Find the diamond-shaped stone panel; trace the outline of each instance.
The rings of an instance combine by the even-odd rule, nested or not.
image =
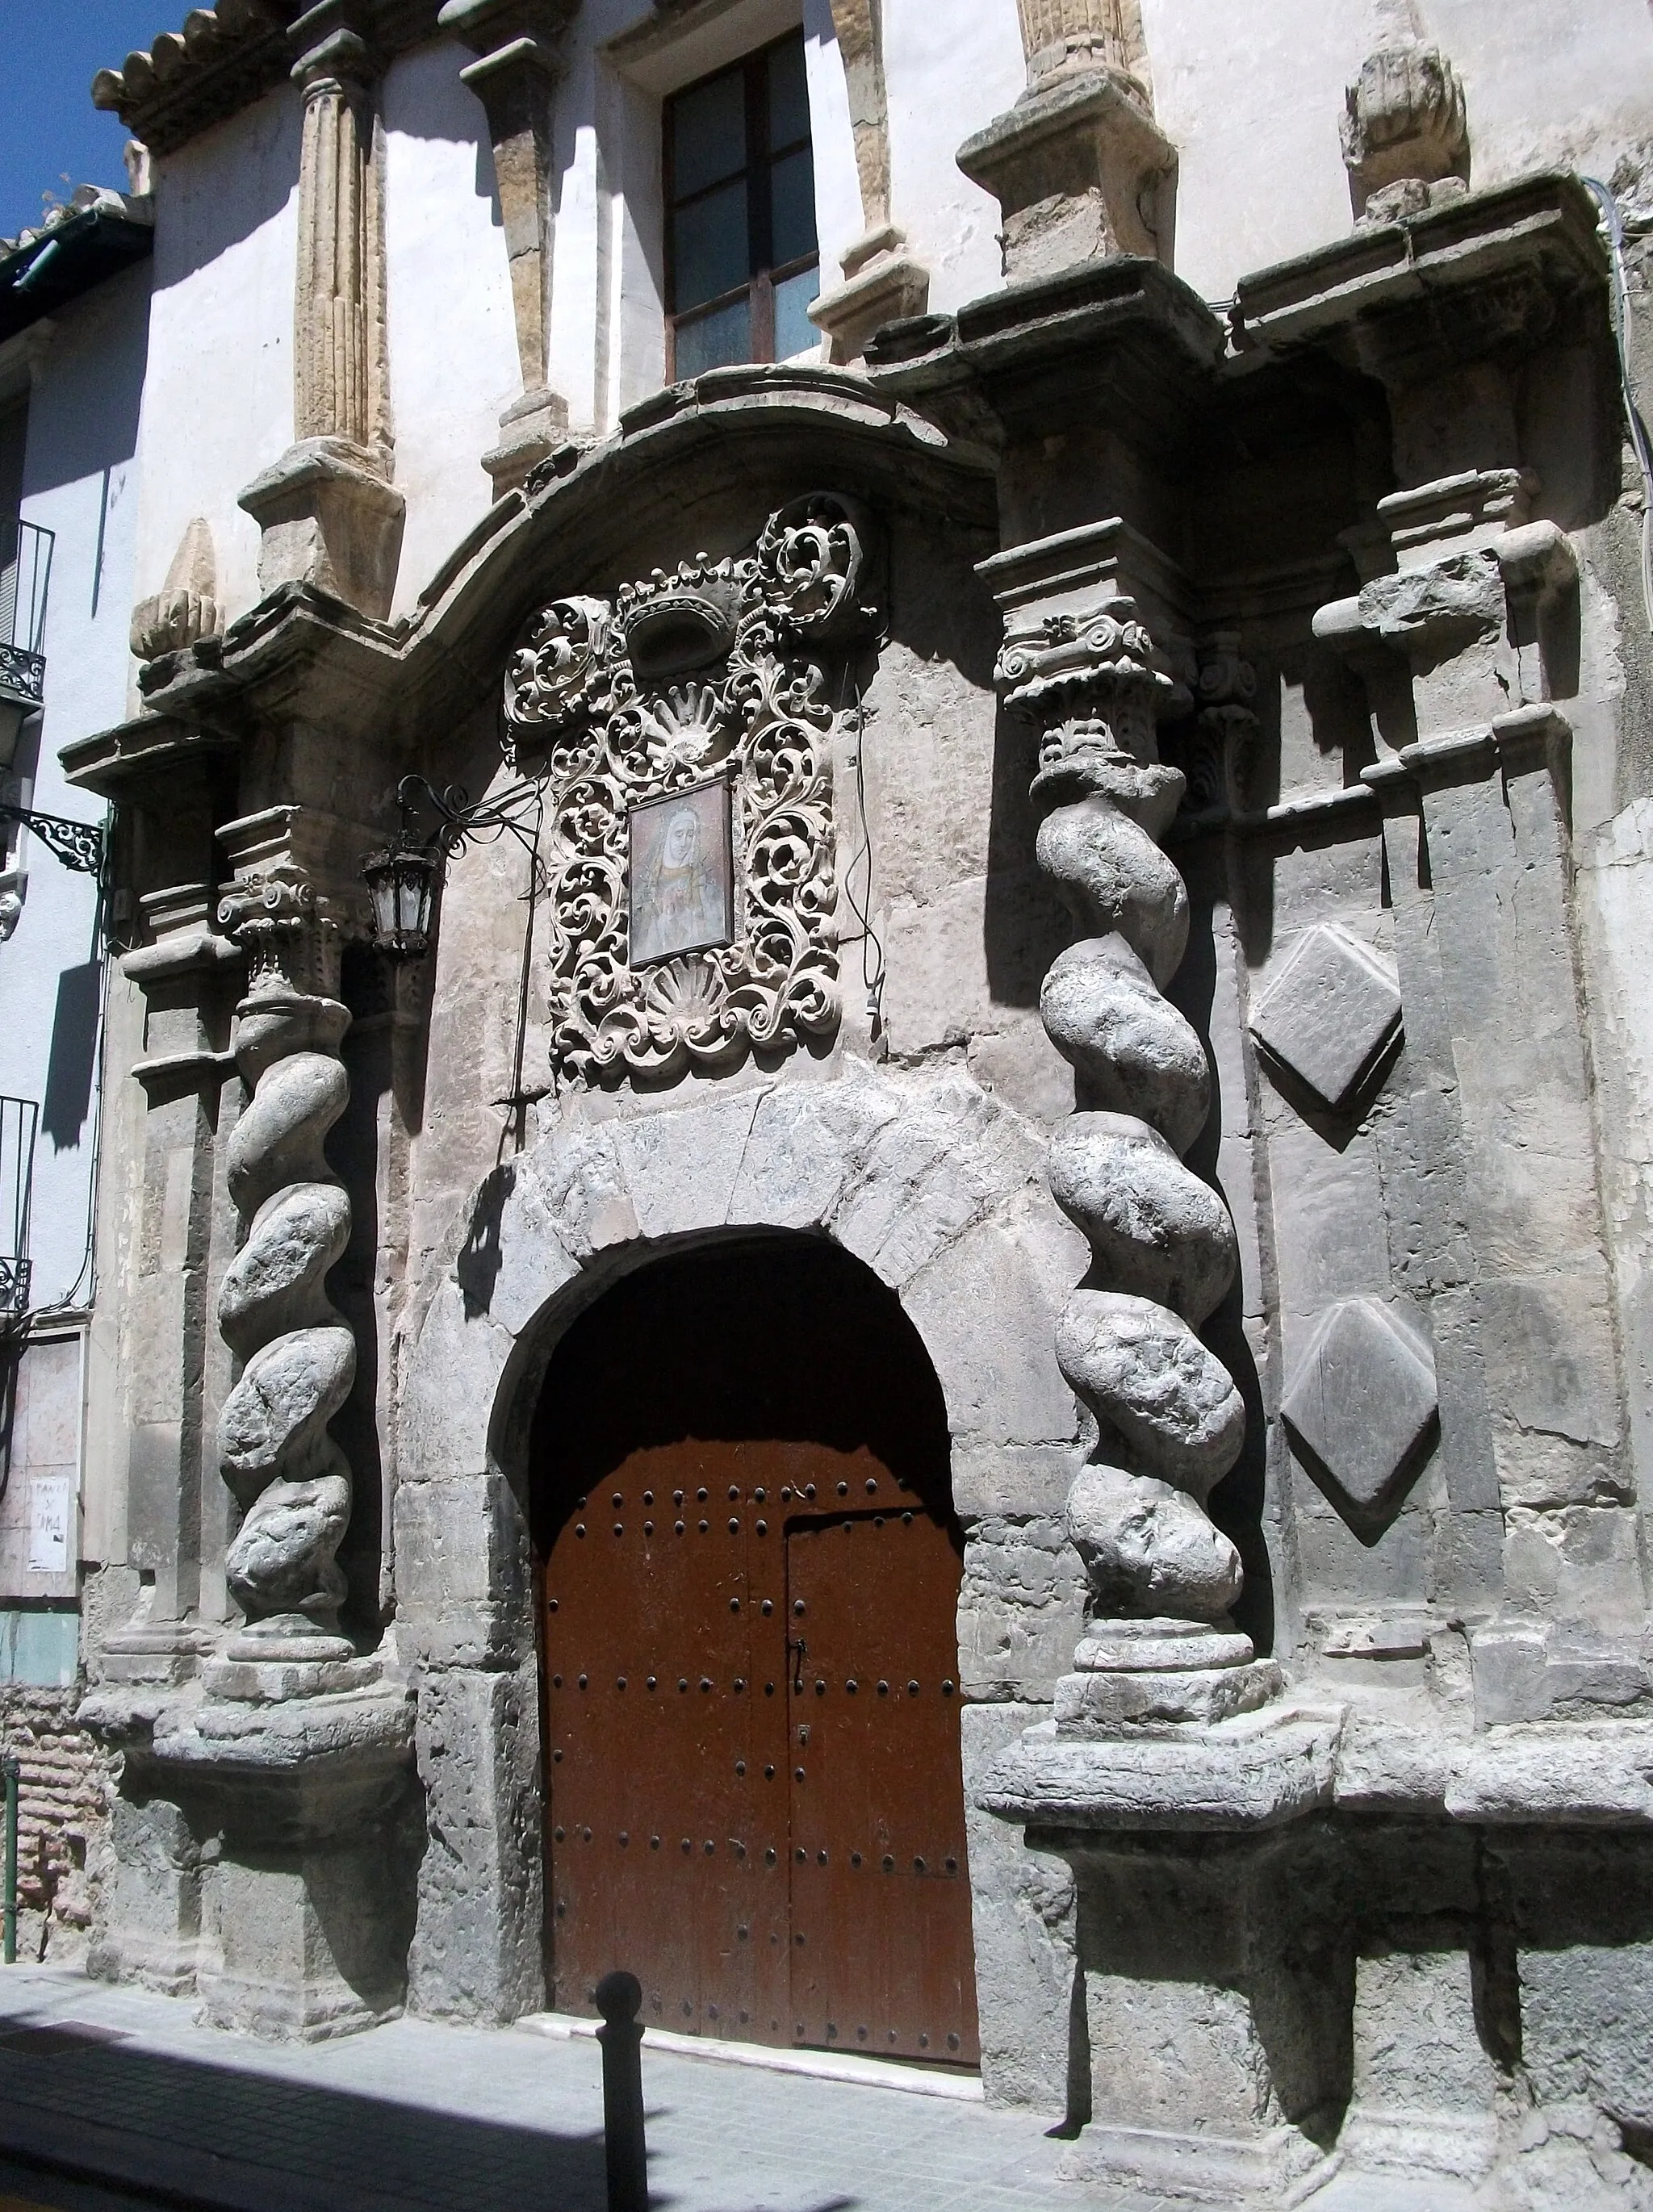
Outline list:
[[[1250,1024],[1254,1035],[1267,1051],[1334,1109],[1349,1103],[1394,1035],[1401,1019],[1401,1002],[1395,981],[1378,957],[1346,930],[1324,923],[1310,929],[1299,939],[1266,993]]]
[[[1433,1356],[1409,1324],[1375,1297],[1358,1297],[1338,1303],[1322,1317],[1292,1379],[1281,1407],[1289,1429],[1340,1494],[1332,1499],[1352,1519],[1368,1522],[1394,1509],[1398,1479],[1414,1470],[1418,1451],[1437,1409]]]

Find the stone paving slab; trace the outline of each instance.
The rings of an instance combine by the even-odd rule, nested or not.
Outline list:
[[[131,2185],[166,2193],[158,2201],[246,2212],[604,2212],[599,2050],[593,2040],[400,2021],[330,2044],[271,2047],[196,2025],[190,2003],[101,1985],[60,1971],[18,1967],[0,1973],[0,2188],[75,2212],[140,2200],[106,2193]],[[1056,2184],[1050,2118],[651,2050],[644,2045],[652,2201],[660,2212],[1048,2212],[1054,2201],[1083,2212],[1151,2212],[1148,2203]],[[30,2156],[73,2159],[83,2173],[68,2184],[30,2171]]]
[[[592,2039],[402,2021],[327,2044],[272,2046],[197,2025],[191,2003],[99,1984],[60,1969],[0,1969],[0,2193],[55,2212],[130,2212],[141,2204],[178,2212],[605,2212],[599,2051]],[[1188,2212],[1188,2209],[1057,2179],[1063,2144],[1047,2117],[652,2048],[644,2043],[652,2212]],[[1312,2199],[1312,2212],[1451,2212],[1439,2194],[1344,2176]]]

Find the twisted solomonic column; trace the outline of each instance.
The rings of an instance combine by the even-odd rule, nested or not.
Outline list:
[[[244,1241],[222,1279],[218,1308],[221,1333],[244,1364],[221,1411],[218,1436],[221,1471],[245,1514],[226,1557],[228,1587],[246,1613],[246,1626],[228,1649],[232,1658],[346,1659],[352,1648],[338,1633],[337,1613],[347,1585],[335,1558],[352,1505],[349,1464],[327,1430],[353,1384],[356,1355],[353,1333],[326,1297],[325,1279],[346,1248],[352,1222],[349,1195],[324,1158],[324,1140],[348,1103],[349,1080],[338,1053],[350,1016],[343,1003],[297,988],[281,966],[281,947],[313,926],[307,889],[277,882],[232,892],[219,912],[252,955],[252,981],[237,1011],[234,1057],[252,1093],[228,1145],[228,1186],[245,1225]]]
[[[1162,1721],[1217,1721],[1265,1702],[1280,1679],[1226,1620],[1243,1580],[1237,1552],[1206,1513],[1207,1496],[1237,1457],[1246,1423],[1243,1401],[1228,1372],[1195,1333],[1226,1292],[1237,1265],[1234,1228],[1220,1197],[1182,1163],[1207,1117],[1210,1080],[1196,1032],[1162,994],[1185,951],[1188,918],[1185,885],[1159,843],[1183,793],[1183,774],[1158,759],[1155,720],[1174,690],[1133,604],[1106,579],[1075,592],[1072,545],[1061,551],[1067,574],[1039,590],[1036,546],[999,559],[1019,580],[1004,593],[1007,631],[997,672],[1007,707],[1044,730],[1033,796],[1042,813],[1036,855],[1085,934],[1051,965],[1041,994],[1046,1031],[1076,1071],[1079,1109],[1052,1141],[1048,1173],[1053,1196],[1090,1240],[1094,1265],[1060,1316],[1055,1350],[1063,1375],[1096,1420],[1096,1441],[1069,1494],[1067,1526],[1091,1580],[1091,1620],[1056,1700],[1058,1728],[1085,1733]]]

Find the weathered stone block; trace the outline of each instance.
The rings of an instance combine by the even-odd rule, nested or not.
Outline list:
[[[1320,924],[1300,938],[1265,994],[1251,1022],[1253,1034],[1266,1049],[1335,1110],[1351,1103],[1392,1039],[1401,1019],[1399,988],[1377,956],[1335,924]]]
[[[457,1670],[427,1676],[421,1685],[416,1735],[418,1771],[426,1791],[427,1846],[419,1870],[417,1923],[409,1959],[410,2008],[416,2012],[456,2019],[505,2021],[544,2003],[541,1754],[536,1674],[532,1662],[516,1674]]]
[[[1329,1312],[1314,1337],[1282,1402],[1282,1413],[1297,1442],[1310,1455],[1315,1471],[1330,1480],[1334,1501],[1352,1522],[1381,1520],[1395,1508],[1397,1492],[1418,1466],[1419,1451],[1434,1425],[1437,1406],[1432,1359],[1424,1344],[1395,1312],[1374,1298],[1344,1301]]]
[[[277,2039],[318,2039],[371,2026],[401,2009],[406,1936],[398,1885],[390,1868],[391,1841],[386,1833],[372,1832],[357,1840],[294,1854],[221,1858],[211,1869],[208,1884],[204,1954],[198,1984],[208,2019],[217,2026]]]

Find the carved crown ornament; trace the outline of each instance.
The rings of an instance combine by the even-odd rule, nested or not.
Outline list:
[[[508,663],[503,691],[508,747],[516,763],[547,785],[550,1063],[559,1079],[596,1080],[611,1072],[669,1078],[832,1035],[840,1018],[831,745],[836,714],[827,696],[829,667],[843,648],[874,636],[882,620],[869,584],[867,521],[848,500],[817,493],[772,514],[751,553],[714,561],[703,555],[618,588],[612,597],[556,599],[531,618]]]

